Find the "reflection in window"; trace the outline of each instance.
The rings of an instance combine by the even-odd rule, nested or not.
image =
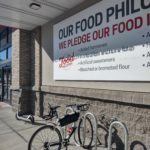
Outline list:
[[[11,59],[12,57],[12,47],[9,47],[8,50],[8,59]]]
[[[7,29],[5,29],[1,34],[1,47],[4,47],[7,43]]]
[[[11,43],[12,41],[12,29],[10,27],[8,30],[8,43]]]
[[[4,50],[0,52],[0,61],[6,60],[7,56],[6,58],[6,50]]]

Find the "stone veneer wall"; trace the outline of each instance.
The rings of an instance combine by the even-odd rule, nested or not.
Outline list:
[[[41,95],[43,95],[43,103],[41,106],[44,111],[43,112],[45,115],[48,111],[47,102],[48,104],[48,102],[53,105],[58,105],[62,106],[59,110],[59,111],[61,115],[65,113],[65,105],[69,104],[80,103],[89,103],[91,104],[90,109],[89,111],[93,113],[99,118],[103,114],[107,116],[108,118],[115,117],[126,124],[129,132],[129,150],[149,150],[150,148],[150,106],[142,104],[138,104],[139,98],[140,100],[143,94],[148,95],[145,93],[141,93],[141,97],[138,93],[131,92],[127,92],[126,95],[123,91],[125,97],[122,96],[124,95],[120,95],[120,98],[126,98],[127,102],[115,101],[111,99],[115,99],[115,95],[111,97],[111,94],[116,92],[115,91],[109,91],[101,90],[103,91],[99,91],[99,93],[107,93],[107,95],[104,94],[103,96],[98,98],[94,98],[95,96],[86,97],[86,94],[81,95],[79,97],[77,93],[72,95],[70,94],[54,93],[47,93],[45,92]],[[116,150],[123,150],[124,137],[122,129],[117,127],[118,133],[116,139],[115,137],[115,142],[117,146]],[[132,99],[134,102],[137,101],[137,104],[133,103],[127,103]],[[103,130],[99,129],[98,129],[99,132]],[[105,98],[109,96],[110,99]],[[86,93],[86,88],[85,90],[84,88],[85,92]],[[64,87],[62,91],[65,89]],[[105,143],[103,139],[103,143]],[[111,93],[110,95],[109,92]]]

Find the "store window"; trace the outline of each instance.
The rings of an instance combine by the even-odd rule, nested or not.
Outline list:
[[[7,58],[7,50],[4,50],[0,52],[0,61],[6,60]]]
[[[1,41],[0,42],[1,48],[5,46],[6,45],[8,40],[7,39],[7,29],[5,29],[1,34]]]
[[[1,100],[4,101],[10,102],[10,93],[11,77],[11,66],[12,50],[12,29],[7,27],[4,27],[4,28],[0,30],[0,92]]]
[[[12,47],[9,47],[8,50],[8,59],[11,59],[12,57]]]

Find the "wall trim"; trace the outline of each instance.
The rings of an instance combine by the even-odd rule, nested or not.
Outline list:
[[[111,90],[104,90],[96,89],[78,88],[70,87],[52,86],[41,86],[41,90],[42,92],[58,94],[72,96],[82,97],[102,100],[116,102],[120,102],[134,104],[146,105],[150,105],[150,93],[136,92],[119,91]]]

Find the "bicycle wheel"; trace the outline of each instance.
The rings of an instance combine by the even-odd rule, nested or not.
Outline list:
[[[37,130],[34,133],[31,138],[28,145],[28,150],[60,150],[61,148],[62,141],[62,137],[59,130],[56,127],[48,125],[46,125],[42,127]]]
[[[76,146],[80,146],[79,137],[78,132],[78,128],[77,128],[74,133],[74,141],[76,145]],[[76,128],[78,125],[79,127],[79,121],[78,121],[74,123]]]
[[[93,139],[93,128],[92,123],[90,119],[90,118],[87,117],[85,121],[86,126],[85,137],[85,142],[83,143],[84,138],[83,135],[84,128],[83,123],[83,119],[82,117],[79,123],[78,130],[79,142],[81,146],[82,144],[83,148],[87,149],[91,147]]]

